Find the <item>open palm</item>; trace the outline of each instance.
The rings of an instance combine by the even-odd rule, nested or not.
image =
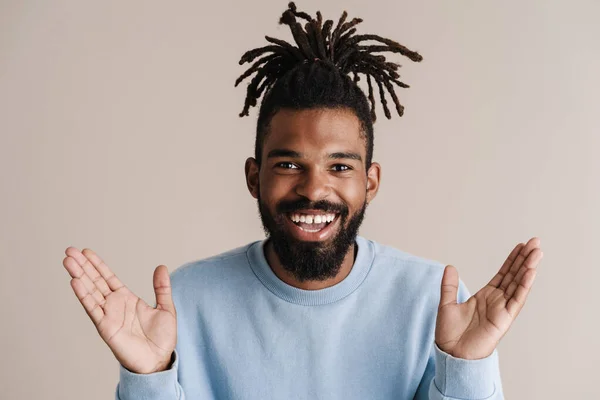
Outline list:
[[[485,358],[491,354],[500,340],[504,336],[524,305],[537,272],[536,268],[543,255],[540,246],[540,240],[534,237],[525,244],[519,243],[510,254],[498,272],[488,284],[463,303],[457,304],[457,295],[459,279],[457,270],[452,265],[447,266],[442,279],[441,294],[436,326],[435,341],[440,349],[458,358],[471,359]]]
[[[165,369],[170,362],[172,353],[175,348],[177,335],[176,312],[172,299],[170,281],[167,268],[161,265],[155,269],[153,280],[157,307],[153,308],[125,287],[103,261],[91,250],[85,249],[81,252],[72,246],[65,250],[67,256],[62,263],[72,277],[71,285],[76,295],[96,327],[101,337],[108,345],[119,362],[130,371],[138,373],[151,373]]]

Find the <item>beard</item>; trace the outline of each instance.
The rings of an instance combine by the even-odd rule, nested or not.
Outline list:
[[[367,205],[366,200],[360,210],[350,217],[348,207],[344,204],[337,204],[322,200],[317,202],[312,202],[307,200],[289,201],[283,201],[277,204],[274,216],[258,196],[258,202],[259,212],[265,233],[271,242],[276,255],[285,270],[289,272],[300,282],[311,280],[322,281],[336,276],[350,248],[354,243],[360,226],[363,220]],[[331,238],[322,242],[318,241],[312,242],[298,240],[291,236],[285,227],[287,215],[303,209],[312,209],[338,213],[340,218],[339,231]]]

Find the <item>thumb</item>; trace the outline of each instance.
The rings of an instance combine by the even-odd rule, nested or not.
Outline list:
[[[154,272],[153,279],[153,283],[156,299],[157,309],[168,311],[175,315],[175,309],[172,297],[170,278],[167,267],[163,265],[159,265]]]
[[[441,294],[440,298],[439,309],[447,305],[456,304],[457,302],[457,296],[459,281],[459,277],[457,269],[451,265],[447,265],[444,270],[444,271],[441,283]]]

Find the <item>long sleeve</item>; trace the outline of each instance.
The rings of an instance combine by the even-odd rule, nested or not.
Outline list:
[[[116,388],[115,396],[116,400],[185,400],[185,395],[183,390],[178,381],[178,376],[179,356],[176,349],[174,352],[174,360],[170,369],[163,371],[150,374],[139,374],[129,371],[120,364],[120,380]]]
[[[434,344],[433,354],[430,358],[423,378],[414,400],[453,400],[457,399],[464,400],[504,400],[498,365],[498,354],[496,350],[489,356],[483,359],[475,360],[468,360],[456,358],[440,350],[438,346]]]
[[[413,400],[504,400],[500,374],[498,354],[497,349],[486,358],[475,360],[468,360],[454,357],[440,349],[434,341],[425,371]],[[456,300],[460,303],[467,301],[470,296],[469,291],[461,280]]]

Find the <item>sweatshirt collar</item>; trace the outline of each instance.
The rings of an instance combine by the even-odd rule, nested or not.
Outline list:
[[[349,274],[340,282],[327,288],[316,290],[305,290],[289,285],[276,276],[270,267],[265,256],[265,245],[268,238],[251,244],[246,253],[251,269],[264,286],[275,295],[288,302],[308,306],[322,305],[339,301],[353,292],[362,284],[369,272],[373,263],[375,254],[373,242],[357,235],[355,242],[358,249],[354,264]]]

